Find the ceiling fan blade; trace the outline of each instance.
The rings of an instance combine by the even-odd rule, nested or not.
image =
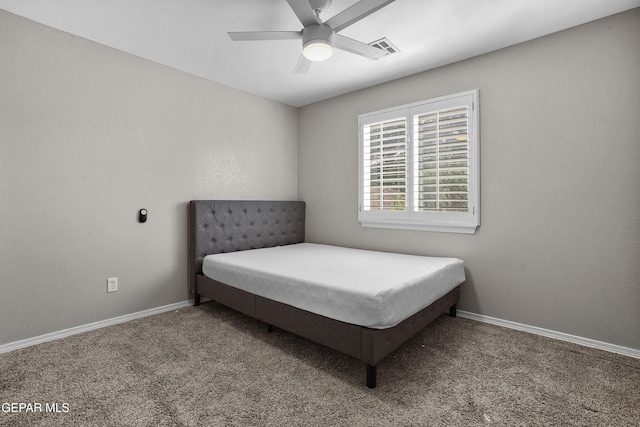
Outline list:
[[[252,31],[250,32],[227,32],[230,38],[235,41],[269,40],[276,40],[301,39],[301,32],[293,31]]]
[[[344,36],[335,34],[334,36],[333,43],[334,47],[359,55],[371,59],[379,59],[383,57],[387,54],[384,50],[361,42]]]
[[[350,7],[339,13],[324,23],[333,28],[336,33],[391,3],[396,0],[361,0]]]
[[[294,70],[294,73],[299,74],[303,74],[307,72],[310,68],[312,62],[303,55],[301,54],[299,59]]]
[[[311,7],[308,0],[287,0],[290,6],[304,27],[313,24],[320,24],[319,20],[315,13]]]

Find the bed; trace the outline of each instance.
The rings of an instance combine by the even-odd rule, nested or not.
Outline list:
[[[189,282],[195,305],[199,305],[203,296],[267,323],[269,332],[277,327],[356,358],[365,364],[366,386],[374,389],[377,384],[377,364],[388,355],[443,313],[455,316],[461,285],[465,279],[463,262],[455,258],[413,256],[324,245],[305,242],[305,202],[290,201],[193,200],[189,205]],[[394,271],[390,266],[400,267]]]

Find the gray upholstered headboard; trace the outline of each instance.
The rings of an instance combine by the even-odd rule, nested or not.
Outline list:
[[[202,272],[202,263],[205,256],[211,254],[277,246],[304,242],[305,232],[305,203],[298,201],[252,201],[230,200],[194,200],[189,203],[189,261],[190,291],[194,292],[196,275]]]

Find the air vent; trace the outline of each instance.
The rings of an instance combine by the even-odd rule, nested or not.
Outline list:
[[[399,52],[399,48],[398,50],[387,38],[383,38],[368,44],[372,46],[379,48],[383,50],[389,54],[391,54]]]

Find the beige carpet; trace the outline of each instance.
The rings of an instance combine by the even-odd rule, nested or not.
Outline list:
[[[464,426],[487,425],[640,426],[640,360],[465,319],[443,316],[378,365],[378,388],[371,390],[364,385],[364,366],[356,360],[276,329],[269,334],[264,324],[211,302],[125,323],[0,355],[0,426],[216,426],[220,425],[297,426]]]

